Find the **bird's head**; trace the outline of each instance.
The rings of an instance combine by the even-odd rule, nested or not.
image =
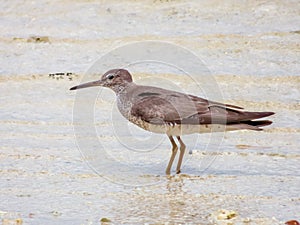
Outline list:
[[[110,88],[116,92],[117,92],[124,87],[129,83],[132,83],[132,77],[130,73],[127,70],[123,69],[113,69],[108,71],[103,75],[102,75],[100,80],[98,80],[82,84],[70,88],[70,90],[75,90],[83,88],[91,87],[96,86],[101,86]]]

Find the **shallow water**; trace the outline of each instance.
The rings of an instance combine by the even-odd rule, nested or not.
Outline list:
[[[19,4],[18,2],[2,3],[0,44],[1,48],[0,88],[1,92],[0,125],[0,216],[3,224],[16,223],[19,218],[26,224],[100,224],[101,218],[108,218],[114,224],[224,224],[229,221],[235,224],[280,224],[291,219],[300,219],[299,115],[300,80],[299,75],[299,33],[298,29],[299,7],[296,1],[236,4],[230,1],[224,2],[200,3],[196,1],[147,1],[140,3],[128,0],[121,3],[117,1],[53,1],[49,2],[43,1]],[[170,153],[170,144],[166,137],[149,133],[127,123],[115,109],[115,96],[110,90],[103,90],[95,102],[95,136],[90,135],[84,114],[80,123],[74,122],[74,107],[79,95],[98,93],[98,89],[87,89],[77,93],[67,90],[86,78],[83,74],[104,54],[115,48],[125,44],[146,40],[156,40],[170,42],[190,50],[199,56],[210,72],[221,93],[217,100],[242,106],[249,110],[263,110],[277,112],[271,119],[275,122],[263,132],[243,131],[221,134],[185,135],[183,139],[192,155],[186,153],[181,174],[168,178],[163,175]],[[128,67],[138,83],[179,89],[196,95],[209,96],[203,76],[199,91],[191,82],[190,77],[180,73],[174,68],[153,63],[143,63]],[[237,214],[231,219],[218,221],[217,216],[220,209],[233,210]],[[57,72],[73,72],[71,79],[65,75],[54,79],[47,74]],[[47,36],[44,42],[38,42],[30,36]],[[79,148],[81,143],[88,143],[87,148]],[[79,136],[75,136],[76,131],[82,131]],[[128,130],[121,130],[128,125]]]

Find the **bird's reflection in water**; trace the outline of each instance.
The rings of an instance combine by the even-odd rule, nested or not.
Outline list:
[[[190,195],[187,191],[186,192],[184,187],[189,176],[182,174],[183,175],[170,176],[167,178],[166,189],[167,192],[165,196],[168,203],[168,209],[169,207],[168,213],[169,221],[175,222],[176,223],[181,222],[188,223],[192,223],[194,218],[198,215],[197,214],[192,207],[194,203],[193,203]]]

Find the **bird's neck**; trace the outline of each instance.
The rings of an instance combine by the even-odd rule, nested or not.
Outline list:
[[[128,90],[135,86],[136,86],[136,84],[132,82],[128,83],[126,83],[122,85],[119,85],[111,87],[111,88],[116,94],[118,96],[126,94]]]

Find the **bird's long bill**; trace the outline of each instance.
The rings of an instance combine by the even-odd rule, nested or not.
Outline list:
[[[102,84],[101,80],[97,80],[99,81],[94,81],[78,85],[71,88],[69,89],[71,90],[75,90],[85,88],[96,86],[101,86]]]

